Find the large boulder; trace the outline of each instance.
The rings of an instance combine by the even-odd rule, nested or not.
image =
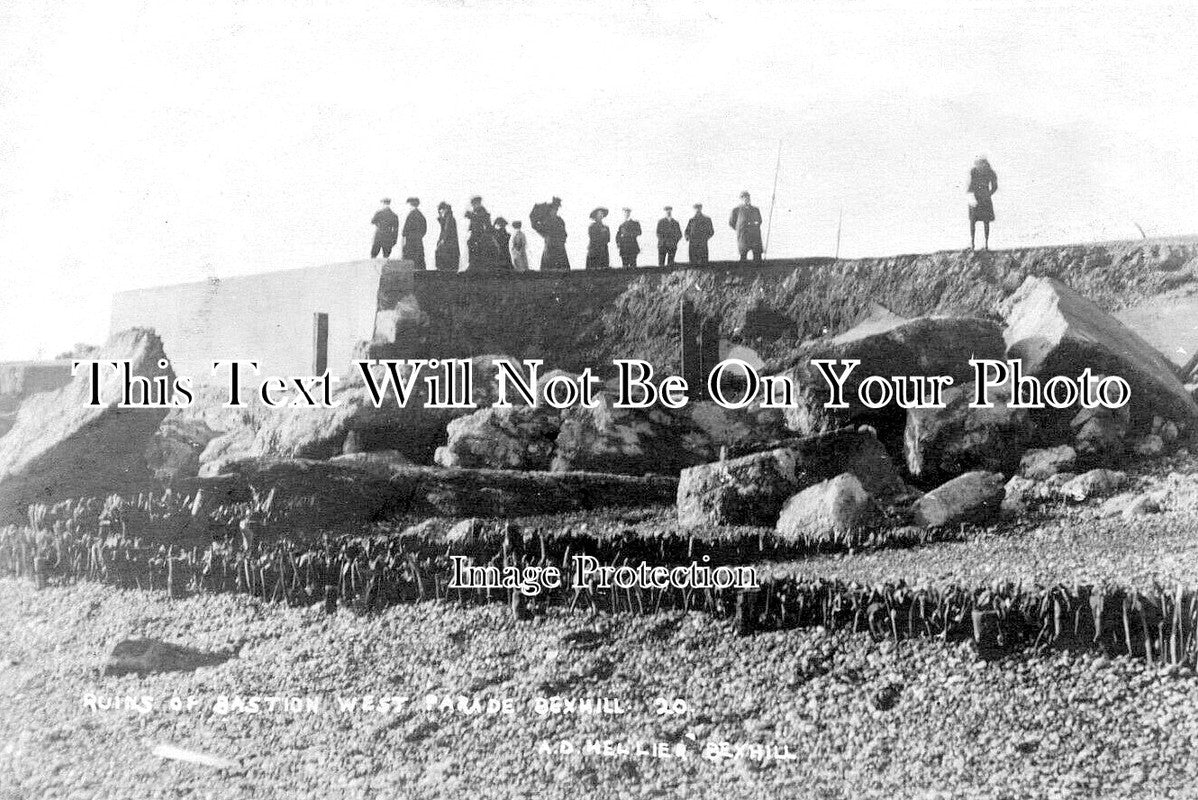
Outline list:
[[[0,521],[23,517],[27,505],[72,496],[109,494],[141,483],[149,479],[144,452],[167,412],[167,408],[117,408],[123,392],[124,377],[118,370],[102,369],[98,407],[89,405],[92,393],[90,370],[81,369],[71,382],[56,391],[32,395],[20,407],[13,427],[0,440]],[[151,330],[131,329],[115,334],[94,357],[99,360],[129,360],[131,375],[150,379],[165,378],[169,389],[175,376],[167,363],[160,338]]]
[[[1092,302],[1061,282],[1052,278],[1028,277],[1014,294],[1003,303],[1002,312],[1008,325],[1004,333],[1008,357],[1021,359],[1024,374],[1047,378],[1056,375],[1077,376],[1087,367],[1096,373],[1121,376],[1131,387],[1130,409],[1133,426],[1148,428],[1154,413],[1185,426],[1198,416],[1198,406],[1182,384],[1169,361],[1146,341]]]
[[[1004,477],[998,473],[982,471],[973,471],[957,477],[923,495],[913,506],[915,525],[929,528],[953,526],[966,523],[986,525],[996,521],[1000,513],[1005,495]]]
[[[682,471],[678,484],[677,511],[679,523],[685,526],[741,524],[774,527],[782,507],[790,497],[810,486],[846,472],[853,474],[870,494],[881,497],[892,497],[905,489],[883,447],[871,432],[842,430],[788,442],[785,446],[764,452],[697,466]]]
[[[1077,453],[1074,448],[1068,445],[1061,445],[1054,447],[1028,450],[1020,460],[1020,475],[1033,481],[1044,480],[1059,473],[1073,471],[1077,461]]]
[[[998,323],[979,318],[930,316],[908,319],[891,315],[875,315],[843,334],[804,346],[798,363],[790,373],[797,386],[797,402],[786,414],[792,429],[804,433],[857,420],[874,422],[890,413],[902,425],[901,409],[895,416],[896,406],[878,411],[868,409],[857,400],[857,391],[862,381],[871,376],[952,376],[957,384],[972,378],[972,370],[968,362],[972,358],[1002,358],[1004,351],[1002,333]],[[861,362],[844,381],[847,409],[833,410],[824,407],[830,398],[827,382],[811,362],[816,359],[855,359]]]
[[[1008,397],[998,392],[991,392],[992,408],[970,408],[974,390],[972,382],[944,391],[944,407],[908,410],[904,441],[907,468],[912,475],[925,480],[942,480],[975,470],[1010,473],[1018,466],[1022,454],[1033,433],[1032,425],[1027,410],[1009,407]]]
[[[447,427],[448,443],[435,451],[435,463],[447,467],[483,467],[525,470],[547,470],[553,458],[555,441],[561,426],[561,413],[554,409],[521,407],[501,408],[491,407],[452,420]]]
[[[789,499],[779,514],[776,531],[781,538],[792,541],[833,540],[839,535],[867,527],[877,519],[881,510],[857,477],[850,473],[843,473],[837,477],[818,483],[803,490]]]

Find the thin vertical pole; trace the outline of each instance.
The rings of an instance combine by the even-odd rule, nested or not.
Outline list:
[[[779,172],[780,172],[780,164],[782,145],[782,141],[780,138],[775,173],[768,220],[767,225],[767,231],[764,252],[769,252],[769,244],[772,227],[772,219],[774,211]]]
[[[313,375],[319,376],[324,374],[328,367],[328,314],[324,312],[315,312],[313,319]]]

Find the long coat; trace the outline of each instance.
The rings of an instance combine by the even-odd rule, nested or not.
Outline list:
[[[618,228],[615,239],[618,251],[621,256],[627,257],[637,255],[640,251],[638,239],[642,232],[641,225],[637,220],[625,220]]]
[[[427,232],[427,222],[425,216],[418,209],[414,208],[409,212],[402,230],[403,242],[401,255],[403,259],[413,261],[418,269],[426,268],[423,238]]]
[[[513,235],[510,244],[510,251],[513,268],[518,271],[528,271],[529,265],[527,250],[527,239],[523,230],[517,229]]]
[[[511,234],[504,228],[496,228],[492,231],[497,251],[494,267],[501,270],[513,270],[513,265],[511,255],[509,251],[509,242],[511,238]]]
[[[458,238],[456,221],[451,214],[447,214],[438,218],[441,226],[435,253],[435,265],[437,270],[458,271],[460,264],[460,247]]]
[[[567,236],[564,220],[559,216],[547,216],[539,223],[538,230],[544,238],[545,245],[542,256],[541,265],[542,270],[570,270],[568,255],[565,248]]]
[[[467,269],[488,269],[493,266],[497,254],[490,214],[481,204],[477,209],[472,209],[465,212],[465,216],[469,221],[469,231],[467,240],[468,260]]]
[[[701,213],[697,213],[688,221],[685,231],[685,236],[689,244],[689,257],[692,262],[708,260],[708,240],[714,236],[714,227],[711,219]]]
[[[967,191],[973,194],[975,202],[970,205],[970,222],[978,221],[993,222],[995,217],[992,201],[992,194],[998,190],[996,172],[987,165],[980,167],[972,167],[970,173],[970,183]]]
[[[657,224],[656,231],[659,242],[659,248],[669,249],[675,248],[682,237],[682,233],[680,225],[676,219],[670,218],[661,218]]]
[[[376,228],[374,244],[379,247],[386,249],[393,247],[398,239],[399,219],[395,212],[387,206],[374,213],[371,222]]]
[[[600,221],[594,221],[588,229],[589,241],[586,263],[586,269],[608,268],[610,264],[608,247],[611,237],[610,229]]]
[[[761,230],[762,218],[760,210],[751,204],[742,204],[734,209],[731,214],[729,224],[736,231],[738,248],[742,253],[762,247]]]

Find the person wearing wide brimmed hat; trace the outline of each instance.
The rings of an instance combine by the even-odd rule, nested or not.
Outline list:
[[[440,232],[435,251],[435,266],[438,271],[458,271],[460,264],[460,247],[458,239],[456,220],[454,219],[451,206],[443,200],[437,207]]]
[[[380,201],[383,207],[372,217],[371,223],[376,229],[371,249],[370,258],[376,258],[381,252],[384,258],[389,258],[392,250],[398,239],[399,223],[399,218],[390,207],[390,198],[384,198]]]
[[[672,206],[666,205],[663,209],[666,215],[657,222],[656,231],[658,242],[658,260],[659,266],[674,265],[678,243],[682,238],[682,230],[677,220],[672,217]]]
[[[685,229],[684,235],[688,243],[688,261],[694,265],[705,265],[709,262],[708,242],[714,235],[714,227],[711,219],[702,213],[703,207],[701,203],[694,203],[695,214],[688,222]]]
[[[514,268],[508,246],[512,235],[507,231],[507,220],[501,216],[497,216],[494,221],[493,236],[496,246],[496,258],[494,264],[494,269],[510,271]]]
[[[410,208],[402,229],[402,258],[412,262],[416,269],[426,269],[425,255],[423,239],[427,232],[427,222],[424,215],[419,209],[420,200],[415,197],[409,197],[406,201]]]
[[[732,210],[729,222],[731,228],[736,231],[738,251],[741,261],[745,261],[749,252],[753,252],[755,261],[761,261],[763,250],[761,232],[762,217],[759,209],[751,204],[750,192],[743,191],[740,196],[742,203]]]
[[[631,219],[631,208],[623,208],[624,220],[618,228],[615,237],[617,248],[621,258],[623,267],[628,268],[635,268],[637,264],[637,257],[640,251],[638,239],[643,232],[639,221]]]
[[[971,250],[975,248],[976,223],[982,221],[984,230],[984,248],[988,250],[990,224],[995,218],[991,195],[997,191],[997,175],[985,157],[981,156],[976,161],[970,172],[970,179],[967,192],[973,195],[973,199],[969,206]]]
[[[600,269],[610,267],[609,250],[609,245],[611,238],[610,230],[603,222],[609,212],[606,208],[598,207],[591,212],[590,217],[593,221],[588,230],[589,240],[587,256],[585,265],[586,269]]]

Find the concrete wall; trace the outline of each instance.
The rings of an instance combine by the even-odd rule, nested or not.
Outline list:
[[[313,314],[319,312],[329,313],[329,367],[336,373],[351,361],[356,343],[372,340],[380,277],[385,265],[380,261],[362,261],[343,264],[281,271],[200,282],[120,292],[114,296],[111,326],[113,332],[135,326],[154,328],[161,337],[177,374],[190,375],[200,383],[211,379],[211,362],[215,359],[253,359],[259,361],[262,375],[310,375],[313,361]],[[386,269],[398,269],[398,262],[388,262]]]

